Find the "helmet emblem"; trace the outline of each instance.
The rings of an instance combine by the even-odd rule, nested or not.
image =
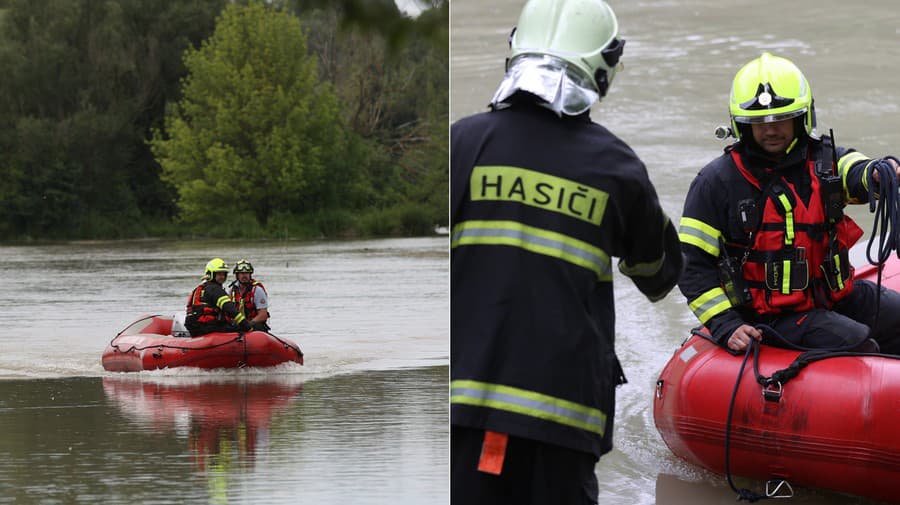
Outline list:
[[[758,101],[759,105],[765,107],[771,104],[772,102],[772,95],[767,92],[762,92],[758,97]]]

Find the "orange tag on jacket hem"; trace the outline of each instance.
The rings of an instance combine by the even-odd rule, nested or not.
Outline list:
[[[479,471],[496,475],[500,475],[502,470],[508,438],[508,434],[489,431],[485,431],[484,439],[480,458],[478,466]]]

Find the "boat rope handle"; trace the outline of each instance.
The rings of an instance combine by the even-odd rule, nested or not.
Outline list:
[[[793,498],[794,494],[793,488],[787,480],[779,478],[777,479],[772,479],[766,482],[766,496],[770,498]],[[777,494],[781,492],[782,488],[785,488],[781,494]]]

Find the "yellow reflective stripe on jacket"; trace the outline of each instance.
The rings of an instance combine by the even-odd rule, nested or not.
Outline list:
[[[795,231],[794,220],[792,210],[793,208],[789,198],[784,194],[780,194],[777,199],[784,211],[785,217],[785,232],[784,243],[787,245],[792,245],[795,237]]]
[[[601,410],[563,399],[540,393],[514,387],[471,380],[453,380],[451,384],[450,404],[462,404],[507,411],[582,429],[603,436],[605,429],[607,416]]]
[[[715,257],[719,257],[719,239],[722,235],[720,231],[709,225],[699,220],[682,216],[680,222],[679,237],[682,243],[690,244],[695,246]]]
[[[486,221],[478,220],[459,223],[452,229],[451,248],[466,245],[502,245],[518,247],[532,252],[557,258],[591,270],[595,272],[600,281],[612,281],[610,258],[604,251],[583,241],[558,233],[526,225],[512,221]]]
[[[216,306],[220,309],[222,309],[225,303],[226,303],[232,300],[231,299],[228,295],[224,295],[220,297],[219,297],[216,302]]]
[[[473,201],[483,200],[515,202],[570,216],[599,226],[602,222],[609,197],[608,193],[578,182],[527,169],[508,166],[475,166],[470,179],[470,194]]]
[[[837,162],[838,173],[841,177],[845,199],[849,199],[849,196],[846,179],[850,168],[852,165],[860,161],[868,159],[867,155],[857,152],[851,152],[842,157]],[[863,173],[862,180],[863,185],[868,191],[868,175],[869,171],[867,166]]]
[[[715,316],[731,308],[732,306],[724,291],[721,287],[716,287],[701,295],[689,303],[689,307],[702,324],[706,324],[711,319]]]
[[[223,309],[224,304],[232,301],[231,297],[227,294],[222,296],[217,299],[216,304],[219,309]],[[234,323],[239,323],[245,319],[244,313],[238,312],[234,319]]]

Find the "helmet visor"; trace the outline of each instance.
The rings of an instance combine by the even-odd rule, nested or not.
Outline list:
[[[734,122],[748,124],[756,124],[776,122],[800,116],[807,112],[807,107],[782,113],[753,116],[733,116]]]

